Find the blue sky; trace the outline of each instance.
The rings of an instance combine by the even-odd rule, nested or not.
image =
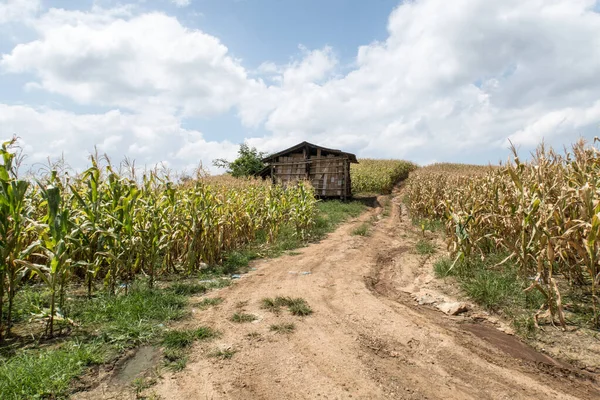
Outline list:
[[[600,17],[596,0],[521,1],[457,0],[451,4],[442,0],[391,1],[327,0],[147,0],[143,1],[83,0],[0,0],[0,139],[18,135],[31,163],[63,155],[76,169],[85,166],[87,154],[96,146],[114,158],[131,157],[146,165],[162,163],[178,170],[191,169],[201,163],[210,169],[212,159],[235,156],[237,145],[244,140],[264,151],[274,151],[307,140],[357,153],[358,157],[407,158],[423,164],[438,161],[484,163],[507,159],[509,138],[526,154],[542,140],[557,147],[600,134]]]

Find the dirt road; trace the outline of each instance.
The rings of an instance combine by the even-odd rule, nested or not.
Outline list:
[[[473,316],[448,316],[429,304],[419,305],[415,298],[443,296],[437,292],[429,261],[415,252],[415,244],[420,234],[410,225],[398,201],[394,199],[390,214],[384,217],[379,207],[344,225],[321,242],[299,250],[296,254],[254,263],[255,270],[243,276],[238,283],[213,294],[226,299],[220,306],[195,313],[188,326],[209,325],[221,330],[224,334],[214,342],[196,344],[190,352],[190,361],[183,371],[166,375],[147,391],[166,399],[496,399],[600,399],[600,390],[595,376],[558,362],[529,348],[491,324]],[[301,319],[284,312],[277,315],[260,308],[262,298],[277,296],[304,297],[315,313]],[[236,325],[228,317],[241,310],[258,316],[258,321]],[[270,332],[269,325],[283,322],[295,322],[296,331],[289,334]],[[364,221],[374,221],[369,236],[352,236],[351,231]],[[236,350],[232,358],[223,360],[207,356],[217,348]]]

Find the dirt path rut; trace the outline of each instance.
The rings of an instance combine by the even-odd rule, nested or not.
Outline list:
[[[384,217],[383,208],[379,207],[346,224],[321,242],[302,249],[296,254],[254,263],[255,270],[243,276],[238,283],[213,294],[226,299],[219,307],[195,312],[189,326],[207,325],[222,330],[223,336],[214,342],[197,344],[190,352],[190,361],[183,371],[166,375],[150,390],[164,399],[487,399],[600,399],[600,392],[595,375],[581,372],[539,353],[486,323],[476,323],[472,317],[449,316],[428,305],[418,305],[413,294],[427,292],[435,296],[435,284],[428,259],[415,253],[415,244],[420,236],[409,223],[397,199],[392,198],[391,212]],[[303,297],[315,311],[310,317],[298,318],[283,312],[277,315],[260,308],[262,298],[277,296]],[[238,324],[229,321],[229,316],[241,310],[259,317],[254,323]],[[269,331],[270,324],[294,322],[297,330],[289,335]],[[227,348],[237,351],[231,359],[221,360],[207,356],[217,348]],[[351,231],[364,221],[373,221],[369,237],[353,236]]]

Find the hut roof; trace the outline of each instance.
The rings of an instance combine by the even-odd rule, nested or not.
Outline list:
[[[340,150],[327,148],[304,141],[303,142],[274,154],[272,154],[262,160],[265,164],[271,162],[276,158],[283,155],[294,152],[303,148],[304,147],[317,149],[321,149],[322,152],[326,152],[342,156],[347,156],[351,163],[358,163],[358,161],[355,154],[344,152]]]

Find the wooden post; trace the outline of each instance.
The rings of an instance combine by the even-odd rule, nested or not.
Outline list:
[[[305,173],[305,179],[309,179],[310,177],[310,167],[309,163],[306,163],[305,166],[304,175]],[[304,160],[307,161],[308,161],[309,157],[308,145],[305,145],[303,151]]]
[[[345,159],[343,169],[344,167],[344,179],[343,196],[343,200],[346,200],[347,198],[349,187],[349,169],[350,163],[348,159]]]
[[[320,174],[322,174],[322,164],[320,159],[321,157],[321,150],[319,147],[317,150],[317,162],[313,170],[314,177],[319,181],[318,185],[320,187],[324,186],[323,185],[320,181],[322,181],[322,175],[319,179]],[[318,191],[318,188],[315,189]]]

